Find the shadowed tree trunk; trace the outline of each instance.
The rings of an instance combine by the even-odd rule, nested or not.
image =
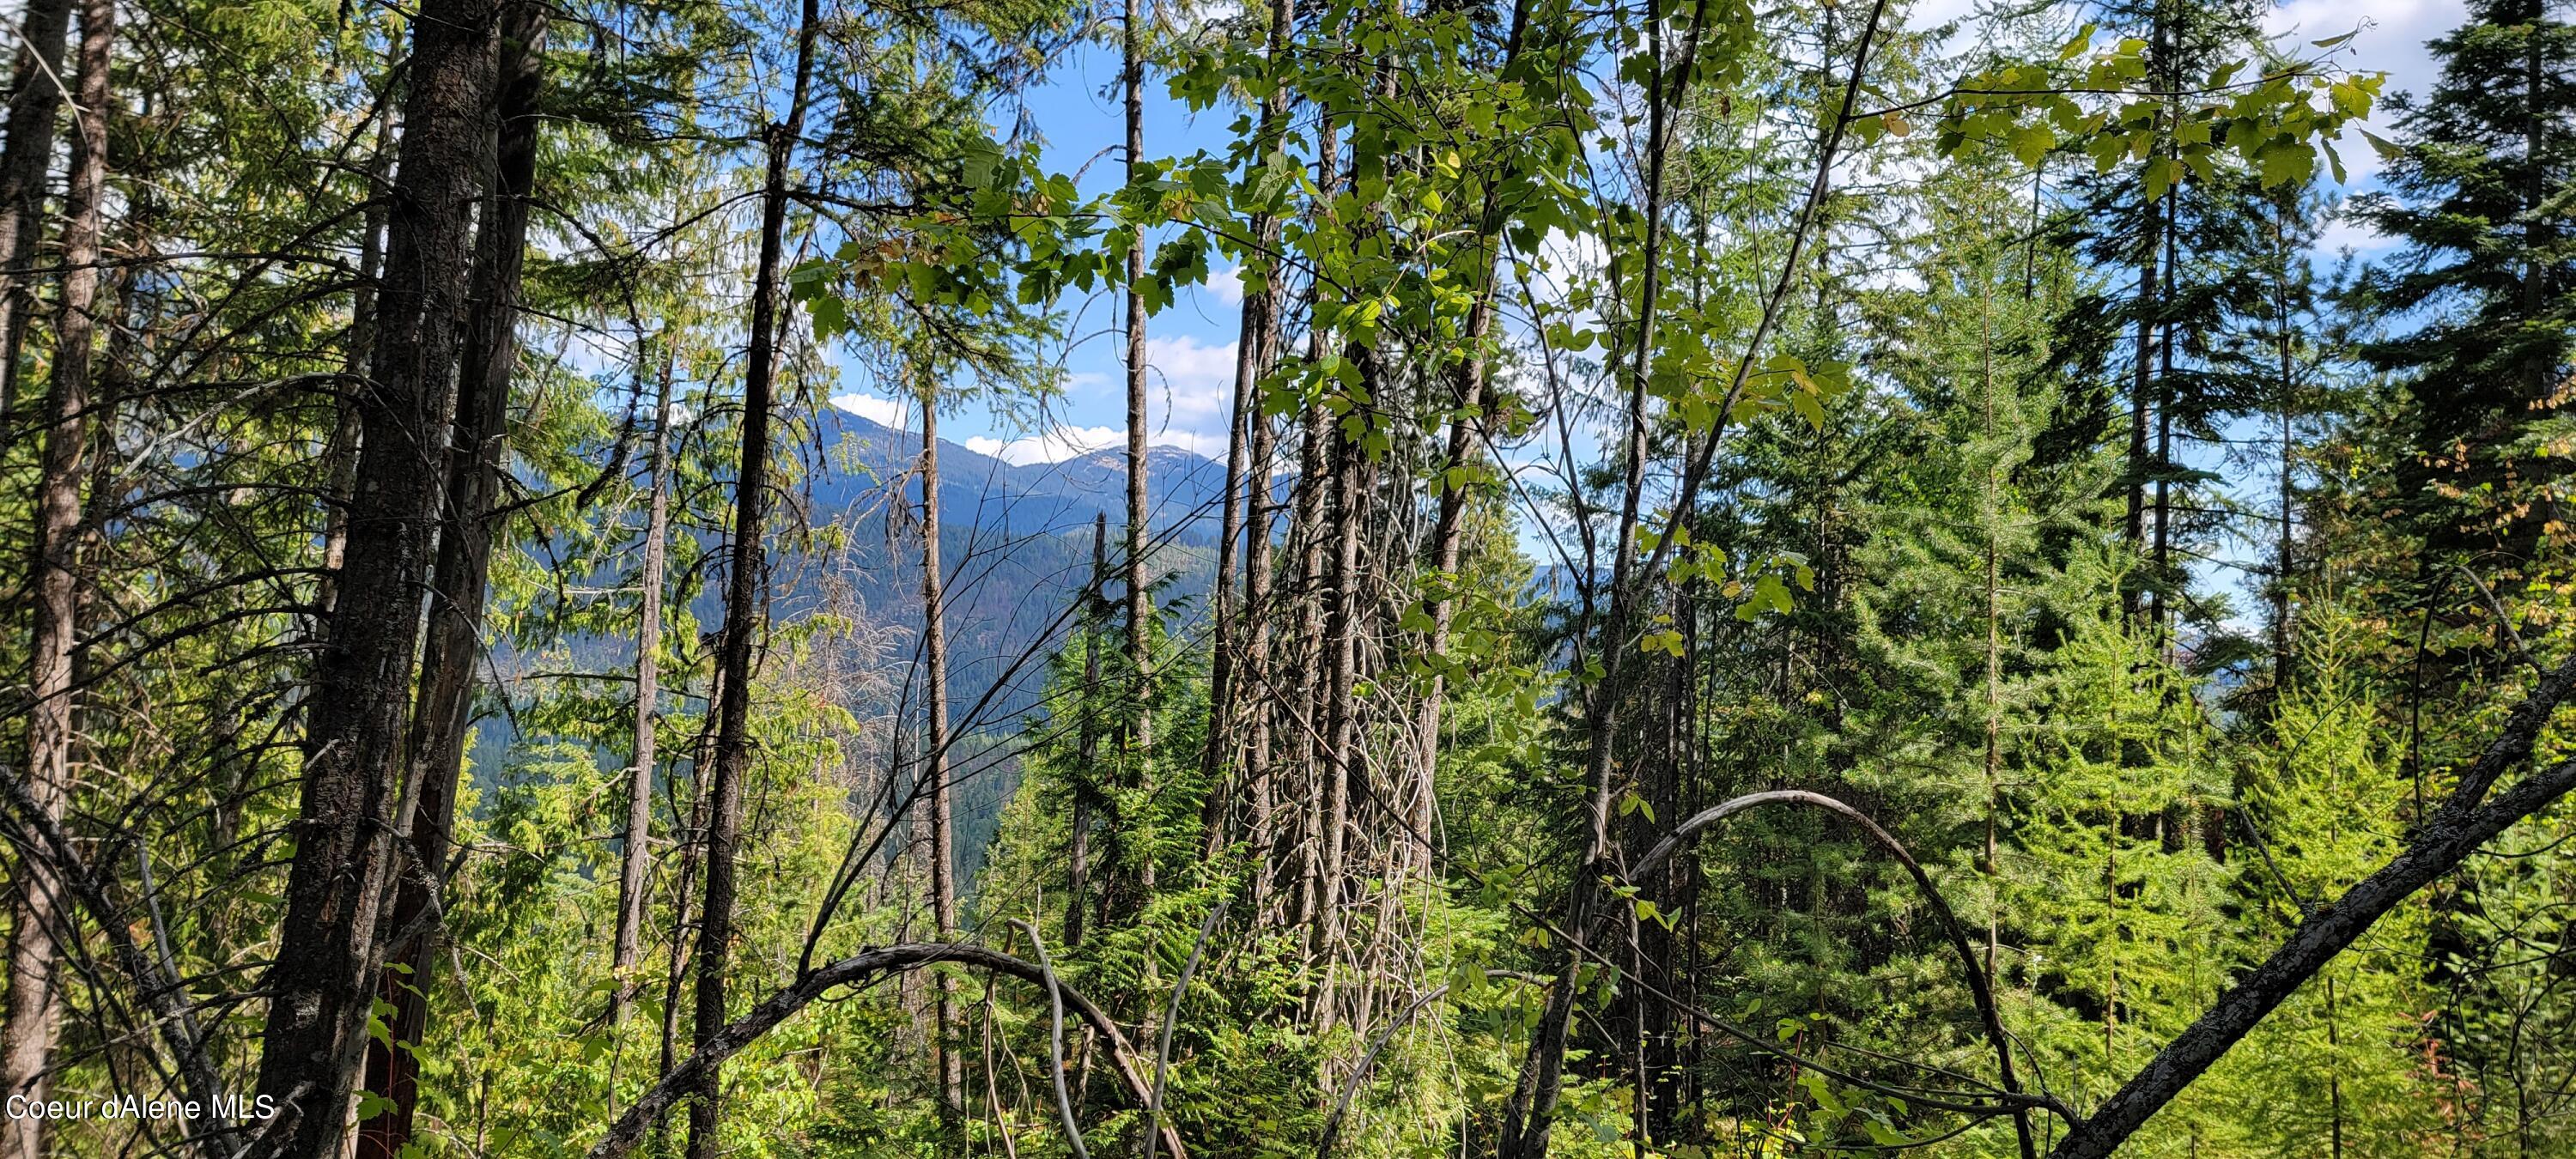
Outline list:
[[[413,1135],[419,1063],[414,1052],[390,1044],[422,1044],[428,1023],[428,988],[437,966],[440,892],[452,840],[456,795],[481,649],[481,630],[508,433],[508,409],[517,356],[515,328],[541,114],[541,60],[547,28],[546,10],[539,3],[512,0],[503,11],[496,92],[497,129],[493,185],[476,242],[471,301],[458,370],[445,499],[418,695],[407,743],[410,793],[400,806],[394,830],[408,841],[408,852],[398,860],[394,903],[385,919],[386,963],[377,982],[378,999],[391,1006],[388,1041],[368,1038],[365,1089],[392,1103],[359,1127],[359,1159],[397,1159]]]
[[[79,107],[66,202],[62,296],[35,505],[30,664],[27,787],[47,823],[61,825],[73,783],[75,643],[79,633],[82,492],[95,431],[106,424],[94,413],[93,371],[104,213],[111,56],[115,33],[114,0],[83,0],[78,70]],[[59,972],[71,916],[59,867],[43,856],[21,856],[13,883],[6,1022],[0,1025],[0,1095],[44,1099],[64,1000]],[[43,1153],[43,1118],[9,1117],[0,1127],[10,1156],[35,1159]]]
[[[371,382],[360,388],[360,454],[335,619],[321,656],[306,731],[306,758],[277,964],[272,972],[258,1090],[283,1110],[267,1131],[286,1133],[277,1150],[293,1159],[333,1159],[340,1151],[384,951],[377,932],[390,870],[391,809],[403,771],[420,613],[443,488],[459,329],[466,314],[472,252],[471,210],[488,157],[491,48],[498,10],[490,0],[429,0],[412,23],[414,40],[379,313],[379,339]]]
[[[0,148],[0,431],[14,431],[19,377],[18,362],[34,300],[28,289],[34,278],[24,270],[33,265],[42,238],[45,191],[56,139],[56,127],[65,94],[62,86],[73,81],[65,69],[64,54],[73,6],[71,0],[31,0],[21,9],[4,148]]]
[[[704,856],[705,882],[698,941],[693,1043],[704,1051],[726,1026],[726,993],[737,889],[735,860],[740,837],[745,781],[749,775],[752,655],[764,608],[764,530],[779,292],[790,166],[806,111],[818,21],[818,0],[804,0],[798,26],[796,63],[788,115],[766,129],[767,162],[761,198],[758,257],[752,292],[741,437],[718,673],[720,683]],[[687,1155],[692,1159],[714,1159],[720,1152],[721,1065],[700,1067],[690,1103]]]

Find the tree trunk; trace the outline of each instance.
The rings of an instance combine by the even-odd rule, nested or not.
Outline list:
[[[387,1020],[392,1044],[420,1044],[427,1029],[427,989],[438,963],[437,908],[454,827],[456,794],[470,718],[495,521],[508,436],[508,408],[516,361],[515,328],[540,118],[541,60],[547,28],[545,7],[527,0],[514,0],[503,10],[497,86],[494,182],[476,245],[469,313],[457,376],[455,419],[447,452],[446,496],[432,584],[432,607],[408,743],[410,792],[400,807],[394,831],[407,835],[409,850],[397,868],[394,903],[383,924],[387,963],[377,981],[378,999],[394,1008]],[[372,1037],[367,1041],[366,1090],[393,1102],[359,1128],[359,1159],[396,1159],[412,1136],[417,1099],[418,1056]]]
[[[659,695],[659,658],[669,499],[670,424],[675,354],[666,331],[659,377],[648,487],[650,491],[640,579],[641,593],[636,646],[633,758],[628,770],[627,818],[622,840],[618,919],[611,965],[617,978],[610,1011],[611,1026],[622,1025],[636,989],[651,853],[649,845],[653,779],[657,764],[656,720]]]
[[[1986,793],[1981,871],[1988,885],[1987,925],[1982,967],[1990,993],[1996,982],[2001,904],[1998,835],[2001,812],[2000,718],[2001,714],[2000,548],[2002,483],[1997,463],[1991,279],[1980,283],[1982,411],[1986,461],[1981,515],[1985,524],[1983,595],[1985,627],[1984,662],[1984,742],[1983,765]]]
[[[1273,632],[1269,617],[1272,588],[1272,460],[1277,452],[1277,426],[1257,409],[1249,419],[1253,427],[1247,509],[1247,542],[1244,603],[1240,613],[1245,660],[1239,682],[1255,691],[1254,709],[1238,715],[1247,735],[1241,748],[1246,763],[1247,825],[1253,920],[1258,925],[1268,912],[1274,878],[1276,830],[1272,699],[1276,696],[1270,660]],[[1279,336],[1274,318],[1264,356],[1264,366],[1276,364]]]
[[[1292,731],[1300,806],[1300,830],[1293,844],[1297,888],[1295,921],[1312,928],[1320,919],[1324,789],[1323,714],[1319,712],[1324,661],[1325,505],[1330,485],[1325,464],[1326,429],[1332,420],[1323,408],[1310,408],[1301,420],[1298,474],[1294,490],[1289,539],[1298,549],[1295,679],[1280,722]],[[1315,215],[1326,213],[1337,187],[1338,149],[1337,127],[1327,115],[1318,130]],[[1319,361],[1329,336],[1323,330],[1309,330],[1306,357]]]
[[[1361,450],[1336,421],[1327,435],[1332,481],[1329,527],[1335,539],[1327,590],[1329,602],[1323,641],[1326,677],[1323,690],[1324,734],[1319,841],[1318,901],[1308,954],[1325,965],[1324,982],[1314,991],[1316,1033],[1328,1031],[1336,1021],[1335,969],[1344,935],[1343,895],[1349,869],[1350,802],[1354,782],[1362,775],[1354,687],[1356,679],[1360,528],[1364,515]]]
[[[309,713],[305,770],[278,962],[268,983],[271,996],[258,1091],[282,1107],[283,1152],[298,1159],[331,1159],[339,1153],[384,949],[377,932],[390,870],[390,808],[402,777],[422,590],[446,475],[445,449],[460,323],[466,312],[472,251],[471,210],[488,150],[489,52],[496,12],[489,0],[434,0],[414,22],[414,46],[389,244],[373,382],[360,403],[361,450],[337,608]]]
[[[1642,274],[1634,344],[1628,354],[1623,494],[1616,525],[1607,616],[1595,635],[1604,674],[1584,695],[1589,790],[1587,852],[1569,888],[1566,929],[1578,938],[1589,936],[1598,883],[1611,856],[1611,805],[1622,678],[1636,649],[1628,642],[1636,595],[1635,561],[1648,441],[1648,384],[1661,279],[1665,167],[1670,145],[1668,104],[1679,105],[1681,82],[1668,79],[1662,67],[1663,6],[1656,0],[1649,4],[1648,28],[1658,66],[1651,77]],[[1564,1051],[1570,1034],[1580,956],[1571,946],[1536,1030],[1515,1092],[1507,1104],[1500,1150],[1502,1159],[1544,1159],[1561,1086]],[[1692,48],[1682,53],[1685,62],[1694,60],[1700,21],[1693,21]]]
[[[2152,546],[2153,568],[2149,618],[2157,635],[2161,651],[2171,660],[2172,639],[2166,590],[2172,581],[2171,498],[2171,476],[2174,464],[2173,445],[2175,330],[2166,324],[2159,335],[2158,346],[2156,440]],[[2179,183],[2167,193],[2164,238],[2165,253],[2164,296],[2169,300],[2178,281],[2178,206],[2184,184]]]
[[[754,638],[763,615],[764,531],[780,271],[788,197],[788,170],[806,111],[818,21],[818,0],[803,0],[791,100],[786,119],[766,130],[767,161],[761,200],[759,250],[752,294],[741,440],[718,671],[721,680],[705,851],[705,883],[699,930],[693,1042],[704,1050],[725,1028],[727,979],[737,888],[735,862],[751,755],[748,735]],[[688,1159],[715,1159],[719,1152],[721,1064],[703,1067],[689,1107]]]
[[[278,961],[267,983],[270,999],[257,1091],[282,1109],[268,1130],[285,1133],[278,1149],[293,1159],[335,1159],[341,1148],[384,948],[377,935],[390,867],[391,807],[404,771],[403,748],[412,710],[411,675],[445,471],[445,449],[460,325],[467,311],[472,250],[471,211],[487,158],[491,43],[498,13],[490,0],[430,0],[416,20],[394,201],[388,217],[388,277],[380,288],[379,337],[372,377],[358,404],[362,442],[334,624],[320,658],[306,732],[306,759]]]
[[[1140,285],[1145,273],[1143,246],[1129,247],[1125,304],[1125,369],[1127,393],[1126,582],[1126,644],[1131,677],[1127,746],[1140,799],[1150,801],[1153,795],[1151,709],[1152,682],[1149,622],[1151,607],[1147,583],[1148,464],[1146,382],[1146,317]],[[1126,141],[1126,178],[1132,183],[1143,179],[1143,9],[1141,0],[1125,0],[1123,34],[1123,77]],[[1127,819],[1143,847],[1138,862],[1138,884],[1147,892],[1155,887],[1154,831],[1149,816]]]
[[[34,514],[27,788],[46,825],[61,825],[73,783],[75,649],[79,626],[83,490],[94,431],[105,425],[93,412],[93,360],[104,213],[111,56],[115,32],[114,0],[83,0],[79,54],[79,109],[66,208],[62,297]],[[6,1022],[0,1025],[0,1095],[45,1099],[63,1003],[59,971],[71,918],[61,868],[42,855],[21,856],[14,881]],[[43,1153],[43,1119],[9,1117],[0,1135],[9,1156],[34,1159]]]
[[[1258,633],[1258,609],[1248,597],[1241,611],[1231,605],[1246,524],[1259,521],[1268,472],[1251,461],[1260,455],[1257,432],[1265,429],[1258,384],[1270,371],[1278,324],[1277,263],[1268,256],[1278,247],[1282,231],[1275,214],[1256,211],[1251,224],[1261,284],[1244,286],[1240,315],[1234,400],[1231,415],[1219,562],[1212,603],[1214,639],[1210,684],[1210,724],[1201,767],[1207,794],[1202,821],[1204,854],[1212,858],[1223,844],[1228,824],[1228,764],[1242,764],[1247,778],[1258,775],[1244,760],[1251,750],[1233,735],[1238,724],[1236,654],[1246,636]],[[1254,168],[1266,165],[1280,138],[1289,96],[1284,84],[1263,97]],[[1294,17],[1294,0],[1271,0],[1264,63],[1275,65],[1284,50]]]
[[[1085,907],[1091,904],[1090,868],[1092,808],[1096,787],[1089,779],[1095,776],[1100,729],[1098,719],[1101,668],[1100,633],[1106,622],[1097,614],[1085,616],[1084,667],[1078,731],[1078,778],[1071,786],[1072,808],[1068,858],[1068,895],[1064,931],[1066,949],[1078,949],[1083,940]],[[1105,513],[1096,514],[1092,551],[1091,583],[1083,596],[1088,606],[1101,607],[1107,574],[1105,551]]]
[[[672,893],[670,937],[665,968],[657,1082],[668,1078],[678,1064],[677,1045],[681,987],[690,964],[690,905],[704,861],[708,771],[712,769],[712,735],[701,728],[690,757],[691,776],[688,809],[685,818],[677,816],[678,802],[673,800],[675,829],[679,831],[680,864]],[[706,703],[721,704],[723,684],[720,673],[710,680]],[[666,1124],[655,1122],[657,1141],[666,1131]],[[657,1151],[667,1153],[667,1146],[657,1146]]]
[[[2146,547],[2146,487],[2149,474],[2148,401],[2152,390],[2155,337],[2160,316],[2159,259],[2162,208],[2150,204],[2143,215],[2145,231],[2139,246],[2139,283],[2135,299],[2136,333],[2130,392],[2130,416],[2123,538],[2133,553]],[[2170,39],[2160,9],[2153,37],[2153,52],[2161,69],[2171,56]],[[2140,612],[2140,590],[2134,582],[2122,585],[2123,613],[2134,620]]]
[[[920,776],[926,779],[931,833],[928,852],[931,898],[938,939],[953,940],[957,931],[957,898],[952,803],[947,750],[950,744],[940,518],[936,383],[922,384],[922,557],[923,641],[926,663],[927,736]],[[962,1058],[957,1049],[955,980],[944,973],[937,976],[932,1051],[940,1078],[941,1111],[953,1126],[962,1121],[964,1106]]]
[[[64,55],[72,8],[71,0],[29,0],[20,14],[17,54],[5,127],[6,147],[0,149],[0,431],[14,430],[20,357],[26,321],[32,316],[34,300],[29,288],[35,277],[26,270],[33,264],[43,236],[44,201],[64,92]]]
[[[2275,691],[2285,689],[2295,673],[2293,606],[2294,550],[2295,533],[2294,480],[2296,450],[2294,424],[2298,399],[2294,369],[2290,281],[2296,256],[2290,248],[2290,222],[2298,207],[2295,189],[2282,195],[2275,224],[2276,259],[2281,263],[2276,289],[2278,330],[2276,334],[2278,419],[2280,447],[2278,490],[2279,512],[2273,630]]]
[[[360,262],[345,345],[344,373],[334,397],[334,423],[323,449],[323,468],[327,475],[330,500],[326,509],[323,539],[323,574],[317,586],[318,619],[311,636],[319,641],[337,604],[340,572],[344,564],[361,439],[360,402],[373,353],[377,316],[377,287],[383,271],[384,235],[388,221],[386,202],[378,196],[387,184],[387,168],[393,154],[390,108],[378,112],[374,154],[367,169],[369,205],[361,214]]]

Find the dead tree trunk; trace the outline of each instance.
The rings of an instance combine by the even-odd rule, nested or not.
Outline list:
[[[789,110],[784,120],[766,128],[767,163],[762,190],[758,257],[752,294],[741,440],[718,671],[720,684],[705,852],[705,889],[699,930],[693,1040],[700,1051],[707,1049],[725,1029],[727,980],[737,888],[735,862],[751,755],[748,735],[754,638],[763,616],[765,489],[769,463],[769,427],[776,359],[778,293],[788,195],[788,171],[806,110],[818,23],[818,0],[804,0],[798,29],[798,49]],[[719,1153],[721,1066],[712,1062],[700,1069],[690,1105],[688,1159],[714,1159]]]
[[[659,659],[669,497],[668,481],[671,409],[675,354],[666,335],[660,368],[648,486],[650,491],[640,581],[641,593],[636,647],[633,758],[628,770],[628,812],[622,840],[618,918],[611,964],[617,979],[610,1012],[611,1025],[622,1024],[640,980],[634,975],[639,963],[650,855],[652,783],[657,764],[656,720],[659,697]]]
[[[922,551],[923,645],[925,656],[926,743],[920,774],[927,786],[931,836],[927,853],[933,914],[939,941],[952,940],[957,930],[957,897],[951,789],[949,783],[948,659],[944,626],[936,385],[925,382],[922,397]],[[941,1110],[953,1125],[962,1119],[964,1109],[963,1062],[955,1041],[956,1007],[955,979],[941,973],[935,997],[932,1053],[940,1078]]]
[[[1150,598],[1147,583],[1148,466],[1146,384],[1146,316],[1140,285],[1144,277],[1144,253],[1142,245],[1129,247],[1125,304],[1125,372],[1127,395],[1126,561],[1126,642],[1130,675],[1127,747],[1140,800],[1153,796],[1151,711]],[[1125,0],[1123,34],[1123,76],[1126,140],[1126,177],[1132,183],[1144,178],[1142,111],[1144,13],[1141,0]],[[1136,830],[1143,846],[1138,862],[1138,884],[1148,892],[1156,885],[1151,823]]]
[[[82,0],[78,110],[66,208],[62,294],[35,506],[27,787],[46,823],[61,825],[72,788],[75,647],[79,629],[82,495],[94,433],[93,364],[105,195],[110,67],[115,31],[114,0]],[[0,1095],[45,1098],[63,1000],[59,974],[66,926],[72,922],[60,869],[43,856],[23,856],[13,884],[6,1023],[0,1025]],[[32,1116],[7,1119],[0,1138],[10,1155],[34,1159],[42,1153],[44,1120]]]

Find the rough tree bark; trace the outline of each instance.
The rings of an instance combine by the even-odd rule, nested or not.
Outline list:
[[[14,428],[19,368],[25,325],[35,305],[25,267],[31,265],[42,239],[44,196],[67,82],[64,56],[72,9],[71,0],[32,0],[21,10],[17,52],[5,129],[5,148],[0,148],[0,432]]]
[[[392,1006],[388,1039],[366,1042],[365,1088],[393,1105],[360,1124],[359,1159],[396,1159],[413,1134],[419,1061],[411,1050],[391,1045],[422,1043],[428,1022],[428,985],[438,965],[439,894],[452,841],[456,796],[481,648],[481,631],[508,433],[508,409],[517,356],[515,326],[541,118],[541,61],[547,29],[546,8],[528,0],[509,0],[502,14],[495,104],[494,179],[476,242],[468,316],[459,361],[441,521],[418,691],[406,744],[408,792],[399,806],[394,830],[408,846],[395,869],[394,900],[384,919],[385,964],[377,981],[378,999]]]
[[[51,824],[61,824],[73,783],[75,646],[78,633],[82,492],[95,428],[93,366],[105,197],[110,67],[115,31],[114,0],[83,0],[78,70],[79,110],[72,150],[63,245],[65,266],[54,363],[45,408],[45,429],[35,501],[32,576],[27,788],[39,813]],[[60,869],[41,856],[20,857],[13,881],[6,1020],[0,1027],[0,1094],[45,1098],[63,1000],[58,975],[69,916]],[[0,1141],[11,1155],[34,1159],[41,1154],[45,1120],[30,1116],[0,1122]]]
[[[818,0],[804,0],[797,32],[797,56],[788,113],[765,131],[767,158],[761,201],[758,256],[751,301],[741,439],[718,670],[720,684],[704,862],[705,882],[699,929],[693,1040],[700,1054],[710,1053],[725,1030],[727,980],[737,887],[735,862],[750,755],[751,659],[763,609],[765,495],[776,350],[778,299],[791,158],[800,136],[808,100],[818,22]],[[696,1056],[680,1069],[694,1075],[686,1153],[690,1159],[715,1159],[719,1152],[721,1055],[698,1067]]]
[[[380,289],[378,343],[371,382],[360,388],[361,449],[334,622],[318,662],[317,687],[307,709],[306,754],[278,960],[266,983],[270,996],[257,1091],[283,1109],[263,1140],[293,1159],[334,1159],[340,1151],[384,948],[377,931],[390,871],[391,807],[402,775],[423,590],[444,484],[452,375],[470,282],[472,205],[486,167],[492,39],[498,10],[492,0],[427,0],[413,23],[413,49],[388,238],[387,276]]]
[[[925,750],[919,773],[928,786],[929,842],[925,855],[938,941],[954,938],[958,920],[952,801],[949,779],[948,659],[944,626],[936,383],[922,384],[922,582],[926,720]],[[955,1043],[956,1007],[955,979],[940,973],[935,995],[932,1053],[940,1079],[941,1112],[954,1125],[964,1114],[963,1060]]]

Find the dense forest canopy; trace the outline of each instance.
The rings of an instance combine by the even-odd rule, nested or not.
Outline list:
[[[2576,1142],[2576,332],[2576,5],[2469,0],[2431,40],[2229,0],[1932,5],[1924,0],[930,0],[14,0],[0,186],[0,923],[0,1157],[1013,1156],[2562,1155]]]

